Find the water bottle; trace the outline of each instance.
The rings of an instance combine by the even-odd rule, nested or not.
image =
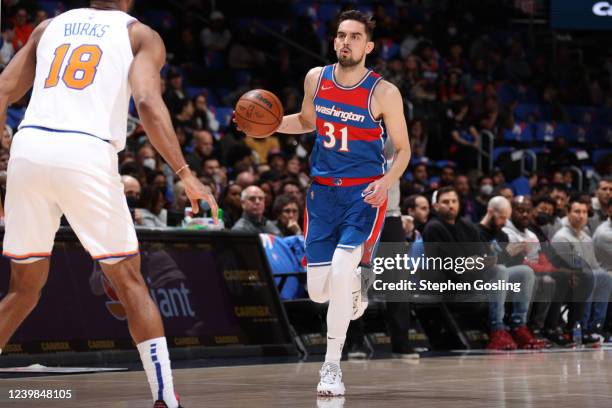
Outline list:
[[[582,330],[580,322],[577,322],[573,325],[571,334],[572,336],[572,340],[576,347],[580,347],[582,343]]]

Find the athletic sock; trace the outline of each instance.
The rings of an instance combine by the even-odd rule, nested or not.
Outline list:
[[[151,339],[138,344],[137,346],[150,387],[152,395],[153,401],[159,400],[163,400],[169,408],[178,408],[179,405],[174,392],[173,382],[170,362],[166,339],[164,336],[159,338]]]

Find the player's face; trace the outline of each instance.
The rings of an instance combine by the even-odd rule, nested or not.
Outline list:
[[[364,24],[354,20],[346,20],[340,23],[334,42],[334,48],[336,52],[339,64],[343,67],[352,67],[361,64],[365,64],[365,56],[371,52],[374,47],[374,43],[368,40]]]

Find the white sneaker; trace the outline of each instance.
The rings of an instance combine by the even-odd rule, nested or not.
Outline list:
[[[345,394],[345,388],[342,379],[342,373],[339,365],[331,362],[325,362],[320,371],[320,381],[317,386],[317,394],[320,396],[340,396]]]
[[[369,288],[374,283],[375,276],[371,267],[361,265],[356,269],[356,273],[360,281],[360,290],[354,291],[352,294],[352,315],[351,320],[356,320],[362,316],[369,305],[367,293]]]

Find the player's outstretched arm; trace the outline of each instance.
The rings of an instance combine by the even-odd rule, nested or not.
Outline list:
[[[401,177],[408,165],[411,155],[407,126],[404,114],[403,101],[401,94],[397,87],[387,81],[383,81],[376,87],[373,97],[374,101],[373,112],[380,112],[385,124],[388,136],[390,137],[395,149],[395,155],[392,166],[382,178],[370,184],[363,192],[374,191],[366,197],[364,201],[376,207],[380,206],[387,197],[387,192],[391,185]]]
[[[312,69],[307,73],[304,84],[304,97],[301,112],[294,114],[284,116],[281,125],[277,131],[278,133],[295,134],[309,133],[316,129],[316,115],[313,100],[316,87],[322,68],[320,66]]]
[[[213,196],[191,172],[187,166],[174,130],[169,112],[162,98],[161,91],[160,71],[165,62],[166,54],[165,47],[161,38],[154,30],[141,23],[135,23],[130,29],[130,38],[134,54],[134,58],[129,74],[129,79],[136,107],[145,130],[151,142],[155,148],[182,180],[187,195],[195,212],[199,210],[198,199],[204,199],[209,203],[213,218],[217,221],[218,207]]]

